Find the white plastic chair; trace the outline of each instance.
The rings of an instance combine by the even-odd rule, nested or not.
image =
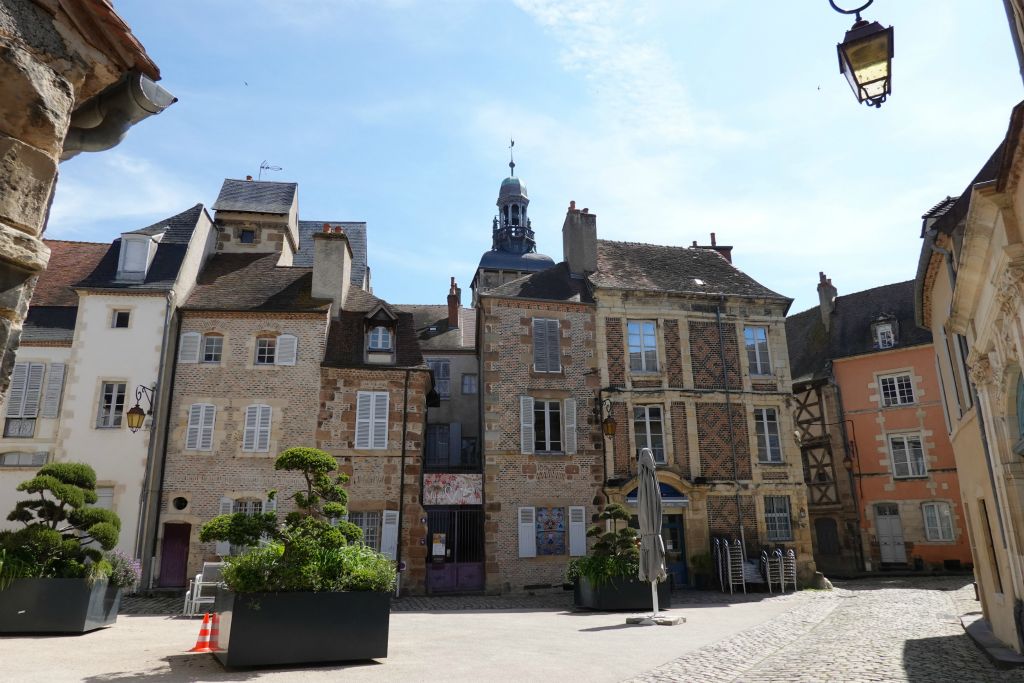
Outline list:
[[[189,588],[186,593],[183,614],[187,616],[196,616],[201,605],[209,605],[215,602],[215,588],[221,584],[223,562],[208,562],[203,565],[202,571],[196,575],[194,579],[190,581]]]

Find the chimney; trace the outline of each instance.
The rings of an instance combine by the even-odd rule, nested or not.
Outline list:
[[[696,241],[693,242],[693,247],[714,250],[724,257],[729,263],[732,263],[731,253],[733,248],[732,246],[719,245],[717,244],[716,233],[712,232],[710,235],[710,245],[698,245]]]
[[[311,294],[315,298],[332,300],[332,317],[338,318],[343,307],[349,290],[352,261],[351,249],[343,231],[337,228],[332,230],[330,225],[324,224],[323,231],[312,234],[314,246],[314,259],[312,289]]]
[[[823,323],[827,331],[830,329],[831,315],[835,309],[835,299],[837,295],[837,290],[833,285],[830,278],[826,278],[824,272],[819,272],[819,282],[817,286],[817,290],[819,295],[820,311]]]
[[[246,177],[246,181],[252,181],[253,179],[251,175],[247,175]]]
[[[451,279],[450,290],[447,297],[448,311],[448,329],[455,329],[459,327],[459,318],[461,303],[461,289],[457,287],[454,275]]]
[[[575,201],[571,201],[562,229],[563,235],[563,257],[572,275],[582,275],[595,272],[597,268],[597,259],[596,214],[590,213],[588,208],[576,209]]]

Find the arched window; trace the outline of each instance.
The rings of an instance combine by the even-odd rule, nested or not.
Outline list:
[[[511,208],[512,208],[511,217],[511,224],[515,226],[519,226],[519,206],[514,204]]]

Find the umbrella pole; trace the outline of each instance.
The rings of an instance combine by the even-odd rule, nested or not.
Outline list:
[[[659,606],[657,586],[657,581],[651,581],[652,600],[653,606],[653,611],[652,618],[659,618]]]

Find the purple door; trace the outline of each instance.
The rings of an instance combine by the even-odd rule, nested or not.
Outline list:
[[[184,587],[186,583],[186,578],[188,551],[191,528],[189,524],[179,523],[175,524],[165,524],[161,549],[160,575],[158,583],[159,587]]]
[[[430,593],[461,592],[475,592],[484,588],[483,558],[483,530],[484,512],[479,506],[454,506],[450,507],[428,507],[428,548],[427,585]]]

